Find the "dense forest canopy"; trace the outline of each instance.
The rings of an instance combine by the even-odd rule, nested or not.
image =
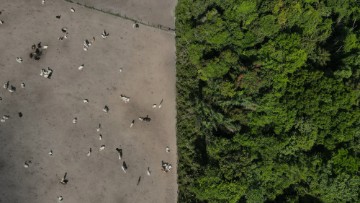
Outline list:
[[[360,111],[359,107],[360,85],[360,2],[356,0],[179,0],[176,11],[178,118],[177,132],[179,159],[179,202],[348,202],[360,202]]]

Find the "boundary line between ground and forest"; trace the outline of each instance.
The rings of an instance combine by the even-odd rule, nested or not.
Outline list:
[[[125,20],[127,20],[146,26],[165,31],[173,33],[175,33],[175,28],[173,28],[159,24],[155,24],[132,18],[125,15],[123,15],[120,13],[114,13],[108,10],[104,10],[96,8],[97,7],[87,5],[72,1],[73,0],[64,0],[64,1],[82,6],[86,8],[91,9],[115,16],[119,17]]]

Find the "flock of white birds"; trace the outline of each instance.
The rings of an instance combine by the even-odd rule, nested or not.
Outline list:
[[[47,45],[42,45],[40,41],[37,45],[35,44],[31,47],[34,52],[30,53],[30,57],[36,60],[40,60],[41,56],[42,56],[44,51],[50,47]],[[49,79],[53,76],[53,70],[49,67],[46,69],[41,69],[40,76]],[[8,90],[11,94],[16,91],[16,87],[9,82],[11,81],[8,81],[3,84],[3,88]],[[83,46],[83,50],[87,51],[95,40],[95,36],[91,40],[85,39]],[[161,167],[164,172],[169,172],[173,166],[171,164],[163,161],[161,163]],[[65,26],[61,30],[64,34],[57,39],[59,40],[64,40],[68,39],[69,35],[68,30]],[[120,148],[116,148],[114,153],[118,153],[118,159],[121,160],[123,159],[123,150]],[[120,98],[124,103],[129,103],[131,99],[127,96],[122,94],[121,93]],[[69,181],[67,178],[67,172],[61,179],[59,183],[66,185]],[[151,118],[147,115],[146,116],[137,118],[142,122],[150,122]],[[121,167],[124,173],[127,173],[128,167],[125,161],[122,161],[122,165]],[[105,39],[111,35],[105,29],[101,34],[102,39]],[[159,104],[153,104],[152,108],[156,109],[156,108],[160,109],[164,103],[162,99]],[[24,162],[24,168],[28,168],[31,167],[32,161],[28,160]],[[8,115],[3,115],[0,121],[4,123],[11,117]],[[17,57],[16,61],[21,64],[25,60],[21,57]],[[110,109],[106,104],[103,109],[104,113],[108,113]],[[90,157],[93,150],[90,146],[86,156]],[[106,146],[102,144],[98,150],[100,152],[106,149]],[[146,174],[149,176],[152,174],[149,166],[146,170]],[[57,199],[60,203],[64,199],[62,195],[58,195]],[[75,117],[72,121],[73,124],[77,124],[79,118]],[[82,71],[86,65],[82,64],[78,68],[78,70]],[[132,120],[130,124],[130,129],[134,126],[136,120]],[[89,99],[84,98],[82,103],[86,104],[89,103]],[[96,130],[99,134],[100,133],[101,129],[101,125],[100,123]],[[164,149],[166,153],[170,153],[170,149],[168,146]],[[49,156],[53,156],[54,153],[52,149],[48,153]],[[75,8],[70,8],[70,10],[73,14],[75,12]],[[21,88],[25,88],[25,83],[21,83]],[[136,22],[133,27],[138,28],[139,26]],[[100,142],[103,138],[101,133],[99,136]],[[0,20],[0,25],[6,23],[2,20]],[[19,111],[19,117],[22,117],[22,113]],[[42,4],[45,5],[45,0],[42,0]],[[60,19],[61,15],[56,16],[56,18]],[[139,177],[138,184],[139,184],[141,177]],[[122,73],[122,68],[118,70]],[[0,96],[0,102],[2,99]],[[0,11],[0,15],[2,14]]]

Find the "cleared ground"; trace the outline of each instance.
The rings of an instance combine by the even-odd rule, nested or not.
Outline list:
[[[177,194],[175,116],[175,34],[143,26],[135,30],[130,21],[82,7],[63,1],[49,1],[43,6],[40,1],[14,0],[3,3],[0,17],[5,23],[0,26],[0,83],[8,81],[17,88],[14,94],[0,88],[0,116],[10,115],[10,119],[0,125],[0,202],[9,203],[23,202],[46,203],[57,201],[57,196],[62,195],[65,202],[77,203],[148,202],[176,202]],[[31,45],[40,42],[49,46],[39,62],[30,58]],[[40,70],[48,67],[54,70],[51,80],[40,76]],[[174,167],[168,174],[161,171],[161,160],[171,163]],[[96,40],[86,53],[83,49],[83,41],[94,36]],[[59,42],[62,27],[67,27],[70,38]],[[141,123],[137,117],[147,115],[152,119],[150,123]],[[67,185],[63,185],[58,182],[67,171],[69,181]],[[119,161],[115,147],[123,148],[123,160]],[[130,97],[130,102],[126,104],[120,100],[120,93]],[[100,35],[104,28],[111,34],[107,39],[102,39]],[[95,130],[101,122],[103,139],[99,141],[99,133]],[[128,166],[127,174],[121,170],[122,161],[126,162]],[[162,100],[162,108],[153,109],[152,105]],[[106,104],[110,110],[107,114],[101,111]],[[91,146],[93,151],[90,157],[85,156]],[[24,168],[24,162],[31,160],[29,168]],[[18,64],[15,57],[23,57],[23,62]],[[76,68],[85,63],[85,67],[81,72]],[[105,145],[105,151],[98,152],[100,145]],[[146,176],[146,171],[150,166],[151,176]],[[135,124],[133,128],[128,127],[134,118]],[[71,123],[74,117],[78,118],[77,124]],[[165,152],[166,145],[170,147],[170,153]],[[85,98],[90,100],[88,104],[82,103]],[[26,84],[25,88],[19,87],[22,82]],[[70,12],[71,7],[75,7],[75,13]],[[49,150],[53,150],[53,156],[48,155]],[[18,112],[22,112],[23,117],[18,117]],[[59,20],[55,15],[62,15]],[[142,179],[137,186],[140,175]]]
[[[103,10],[129,17],[133,19],[142,21],[151,24],[157,25],[159,24],[171,28],[175,28],[175,8],[177,1],[175,0],[100,0],[71,0],[71,1]]]

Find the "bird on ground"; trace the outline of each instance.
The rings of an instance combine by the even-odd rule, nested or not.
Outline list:
[[[84,68],[84,64],[81,64],[78,68],[78,70],[82,70]]]
[[[22,63],[23,61],[24,60],[20,57],[17,57],[16,60],[18,63]]]
[[[128,169],[126,162],[125,164],[125,160],[124,162],[123,160],[122,169],[124,172],[125,174],[127,171],[127,167]]]
[[[9,92],[12,93],[16,91],[16,87],[15,87],[11,85],[10,86],[8,89]]]
[[[3,88],[6,89],[8,88],[10,83],[8,82],[10,81],[8,81],[4,83]]]
[[[116,148],[117,153],[118,151],[118,157],[120,161],[122,158],[122,149],[118,148]]]
[[[31,161],[25,161],[24,166],[24,168],[29,168],[29,163],[30,165]]]
[[[104,30],[101,35],[102,38],[104,39],[108,37],[109,35],[108,31],[107,33],[106,30]]]
[[[61,184],[66,185],[68,183],[68,179],[65,177],[67,177],[67,173],[66,171],[63,177],[60,181]]]
[[[105,105],[105,107],[103,109],[104,112],[107,113],[108,113],[109,109],[109,107]]]
[[[161,108],[162,106],[163,100],[163,98],[159,104],[158,108]]]
[[[61,27],[61,31],[64,33],[67,33],[67,27],[63,27],[62,29]]]

